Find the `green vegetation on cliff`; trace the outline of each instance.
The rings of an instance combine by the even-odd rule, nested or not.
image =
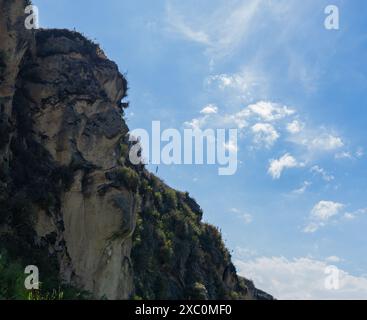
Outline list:
[[[140,192],[142,199],[142,208],[138,216],[136,229],[133,238],[132,260],[134,267],[134,278],[136,290],[135,299],[228,299],[244,297],[246,293],[246,288],[226,281],[226,275],[232,274],[233,280],[237,279],[234,268],[231,263],[229,254],[225,247],[218,229],[210,225],[201,222],[203,212],[194,200],[190,198],[188,193],[181,193],[170,188],[151,174],[146,174],[141,183]]]

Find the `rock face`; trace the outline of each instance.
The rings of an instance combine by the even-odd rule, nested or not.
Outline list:
[[[213,227],[201,223],[202,213],[200,207],[188,195],[175,191],[141,167],[130,165],[127,155],[130,147],[128,140],[128,129],[123,118],[125,104],[120,102],[126,95],[127,83],[115,64],[107,59],[99,47],[78,33],[65,30],[25,30],[24,25],[24,10],[27,0],[0,0],[1,13],[0,26],[0,242],[14,257],[27,263],[39,265],[45,277],[56,277],[60,283],[89,292],[94,298],[125,299],[136,297],[149,299],[168,298],[200,298],[204,299],[227,298],[255,299],[265,297],[251,283],[238,277],[219,234]]]
[[[96,47],[78,34],[60,30],[44,30],[36,33],[35,54],[22,70],[22,93],[28,101],[33,123],[33,135],[35,140],[44,147],[58,166],[68,167],[73,174],[73,181],[67,191],[61,194],[59,213],[65,230],[54,230],[65,243],[65,257],[63,257],[62,274],[64,280],[73,282],[100,297],[104,295],[108,298],[128,298],[133,289],[129,254],[131,247],[131,235],[134,229],[137,206],[137,198],[134,192],[123,187],[113,187],[100,194],[99,190],[109,184],[107,174],[119,166],[120,144],[127,133],[126,125],[122,122],[120,102],[126,91],[126,82],[119,72],[115,64],[106,59]],[[122,227],[129,230],[126,238],[110,239]],[[127,205],[123,208],[119,207],[116,203],[118,198]],[[122,226],[122,220],[127,223]]]

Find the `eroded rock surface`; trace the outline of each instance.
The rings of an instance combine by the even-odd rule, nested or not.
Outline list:
[[[200,207],[188,194],[173,190],[140,166],[130,165],[127,155],[131,146],[128,142],[128,128],[123,118],[127,83],[115,64],[107,59],[99,47],[78,33],[65,30],[25,30],[24,25],[24,9],[28,2],[23,0],[0,0],[1,13],[0,26],[0,243],[14,256],[27,263],[41,266],[41,274],[57,278],[60,282],[89,292],[94,298],[127,299],[135,297],[149,299],[171,298],[182,299],[253,299],[269,297],[256,289],[251,282],[238,277],[218,230],[201,222],[202,214]]]

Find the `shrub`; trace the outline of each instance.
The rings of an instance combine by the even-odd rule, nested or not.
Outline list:
[[[155,203],[159,210],[160,209],[163,207],[163,198],[161,193],[159,192],[155,192],[154,196],[155,200]]]
[[[177,199],[177,195],[175,191],[171,189],[167,189],[164,191],[164,195],[165,205],[170,209],[176,209],[178,204]]]
[[[25,289],[24,282],[27,276],[24,272],[24,266],[29,263],[20,258],[11,257],[10,252],[0,248],[0,300],[80,300],[87,299],[91,297],[90,293],[78,289],[71,286],[60,285],[59,281],[53,279],[48,272],[42,272],[42,282],[39,290],[29,291]]]
[[[59,290],[54,290],[51,292],[44,293],[44,294],[38,290],[34,291],[31,291],[28,296],[28,300],[38,300],[42,301],[55,300],[62,300],[64,299],[64,295],[63,291],[60,290],[62,289],[57,289]]]
[[[207,290],[204,284],[197,282],[193,286],[191,294],[191,299],[200,300],[206,300],[209,298],[207,297],[208,293]]]
[[[25,276],[24,271],[20,263],[16,261],[10,261],[6,253],[3,249],[0,253],[0,300],[23,300],[27,299],[27,293],[24,284]]]
[[[129,148],[127,144],[123,143],[121,143],[120,146],[120,160],[119,160],[122,166],[126,161],[127,158],[128,160],[129,155]]]
[[[151,185],[154,191],[160,190],[161,189],[162,183],[160,179],[153,175],[152,174],[150,179]]]
[[[152,188],[147,180],[143,179],[141,183],[140,184],[140,194],[145,197],[146,197],[151,194],[153,194],[153,188]]]
[[[139,185],[139,175],[132,169],[128,167],[124,167],[120,169],[118,169],[117,176],[117,180],[124,185],[135,192],[136,192]]]

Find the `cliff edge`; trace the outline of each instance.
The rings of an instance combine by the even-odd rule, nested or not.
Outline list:
[[[128,128],[123,118],[126,103],[122,102],[127,93],[127,82],[114,62],[109,61],[100,47],[78,33],[67,30],[27,30],[24,26],[24,9],[29,2],[24,0],[0,0],[0,118],[0,250],[5,251],[9,261],[15,261],[19,265],[35,265],[39,266],[43,292],[62,286],[74,299],[85,294],[92,298],[123,299],[271,299],[270,296],[255,288],[251,281],[238,277],[230,256],[217,229],[201,222],[202,210],[189,195],[172,189],[142,166],[134,166],[129,162],[128,153],[131,145],[128,141]],[[0,298],[11,298],[11,289],[0,290]]]

